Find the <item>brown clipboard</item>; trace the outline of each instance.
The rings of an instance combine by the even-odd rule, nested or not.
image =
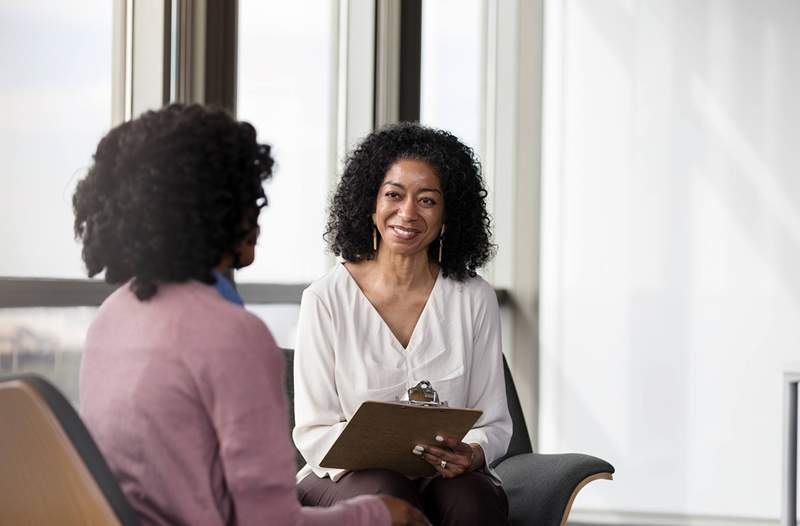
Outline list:
[[[321,467],[354,470],[377,468],[391,469],[412,477],[430,476],[436,473],[432,465],[411,452],[416,444],[435,444],[435,435],[448,435],[462,439],[482,414],[481,410],[435,406],[426,406],[395,402],[365,401],[358,409],[320,463]]]

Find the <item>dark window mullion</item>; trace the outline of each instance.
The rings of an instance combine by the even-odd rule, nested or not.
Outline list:
[[[420,115],[421,46],[422,0],[401,0],[400,27],[399,79],[398,116],[400,121],[419,121]]]

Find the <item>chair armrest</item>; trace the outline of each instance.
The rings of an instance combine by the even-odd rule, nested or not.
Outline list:
[[[527,453],[506,458],[494,468],[501,478],[509,501],[509,509],[512,525],[560,526],[565,524],[576,494],[587,483],[600,478],[611,479],[614,472],[613,466],[604,460],[584,454],[547,454]]]

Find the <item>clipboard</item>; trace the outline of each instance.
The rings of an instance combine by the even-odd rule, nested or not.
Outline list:
[[[481,410],[440,406],[415,405],[399,402],[364,401],[320,463],[320,467],[354,470],[377,468],[391,469],[410,477],[421,477],[434,475],[436,471],[428,462],[411,452],[416,444],[436,444],[434,437],[438,434],[452,436],[462,439],[482,414]]]

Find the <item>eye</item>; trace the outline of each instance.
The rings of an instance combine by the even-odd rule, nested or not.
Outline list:
[[[400,194],[398,192],[394,191],[387,191],[385,194],[386,197],[390,199],[396,199],[400,198]]]
[[[438,203],[432,198],[428,197],[422,197],[420,200],[421,203],[426,206],[434,206]]]

